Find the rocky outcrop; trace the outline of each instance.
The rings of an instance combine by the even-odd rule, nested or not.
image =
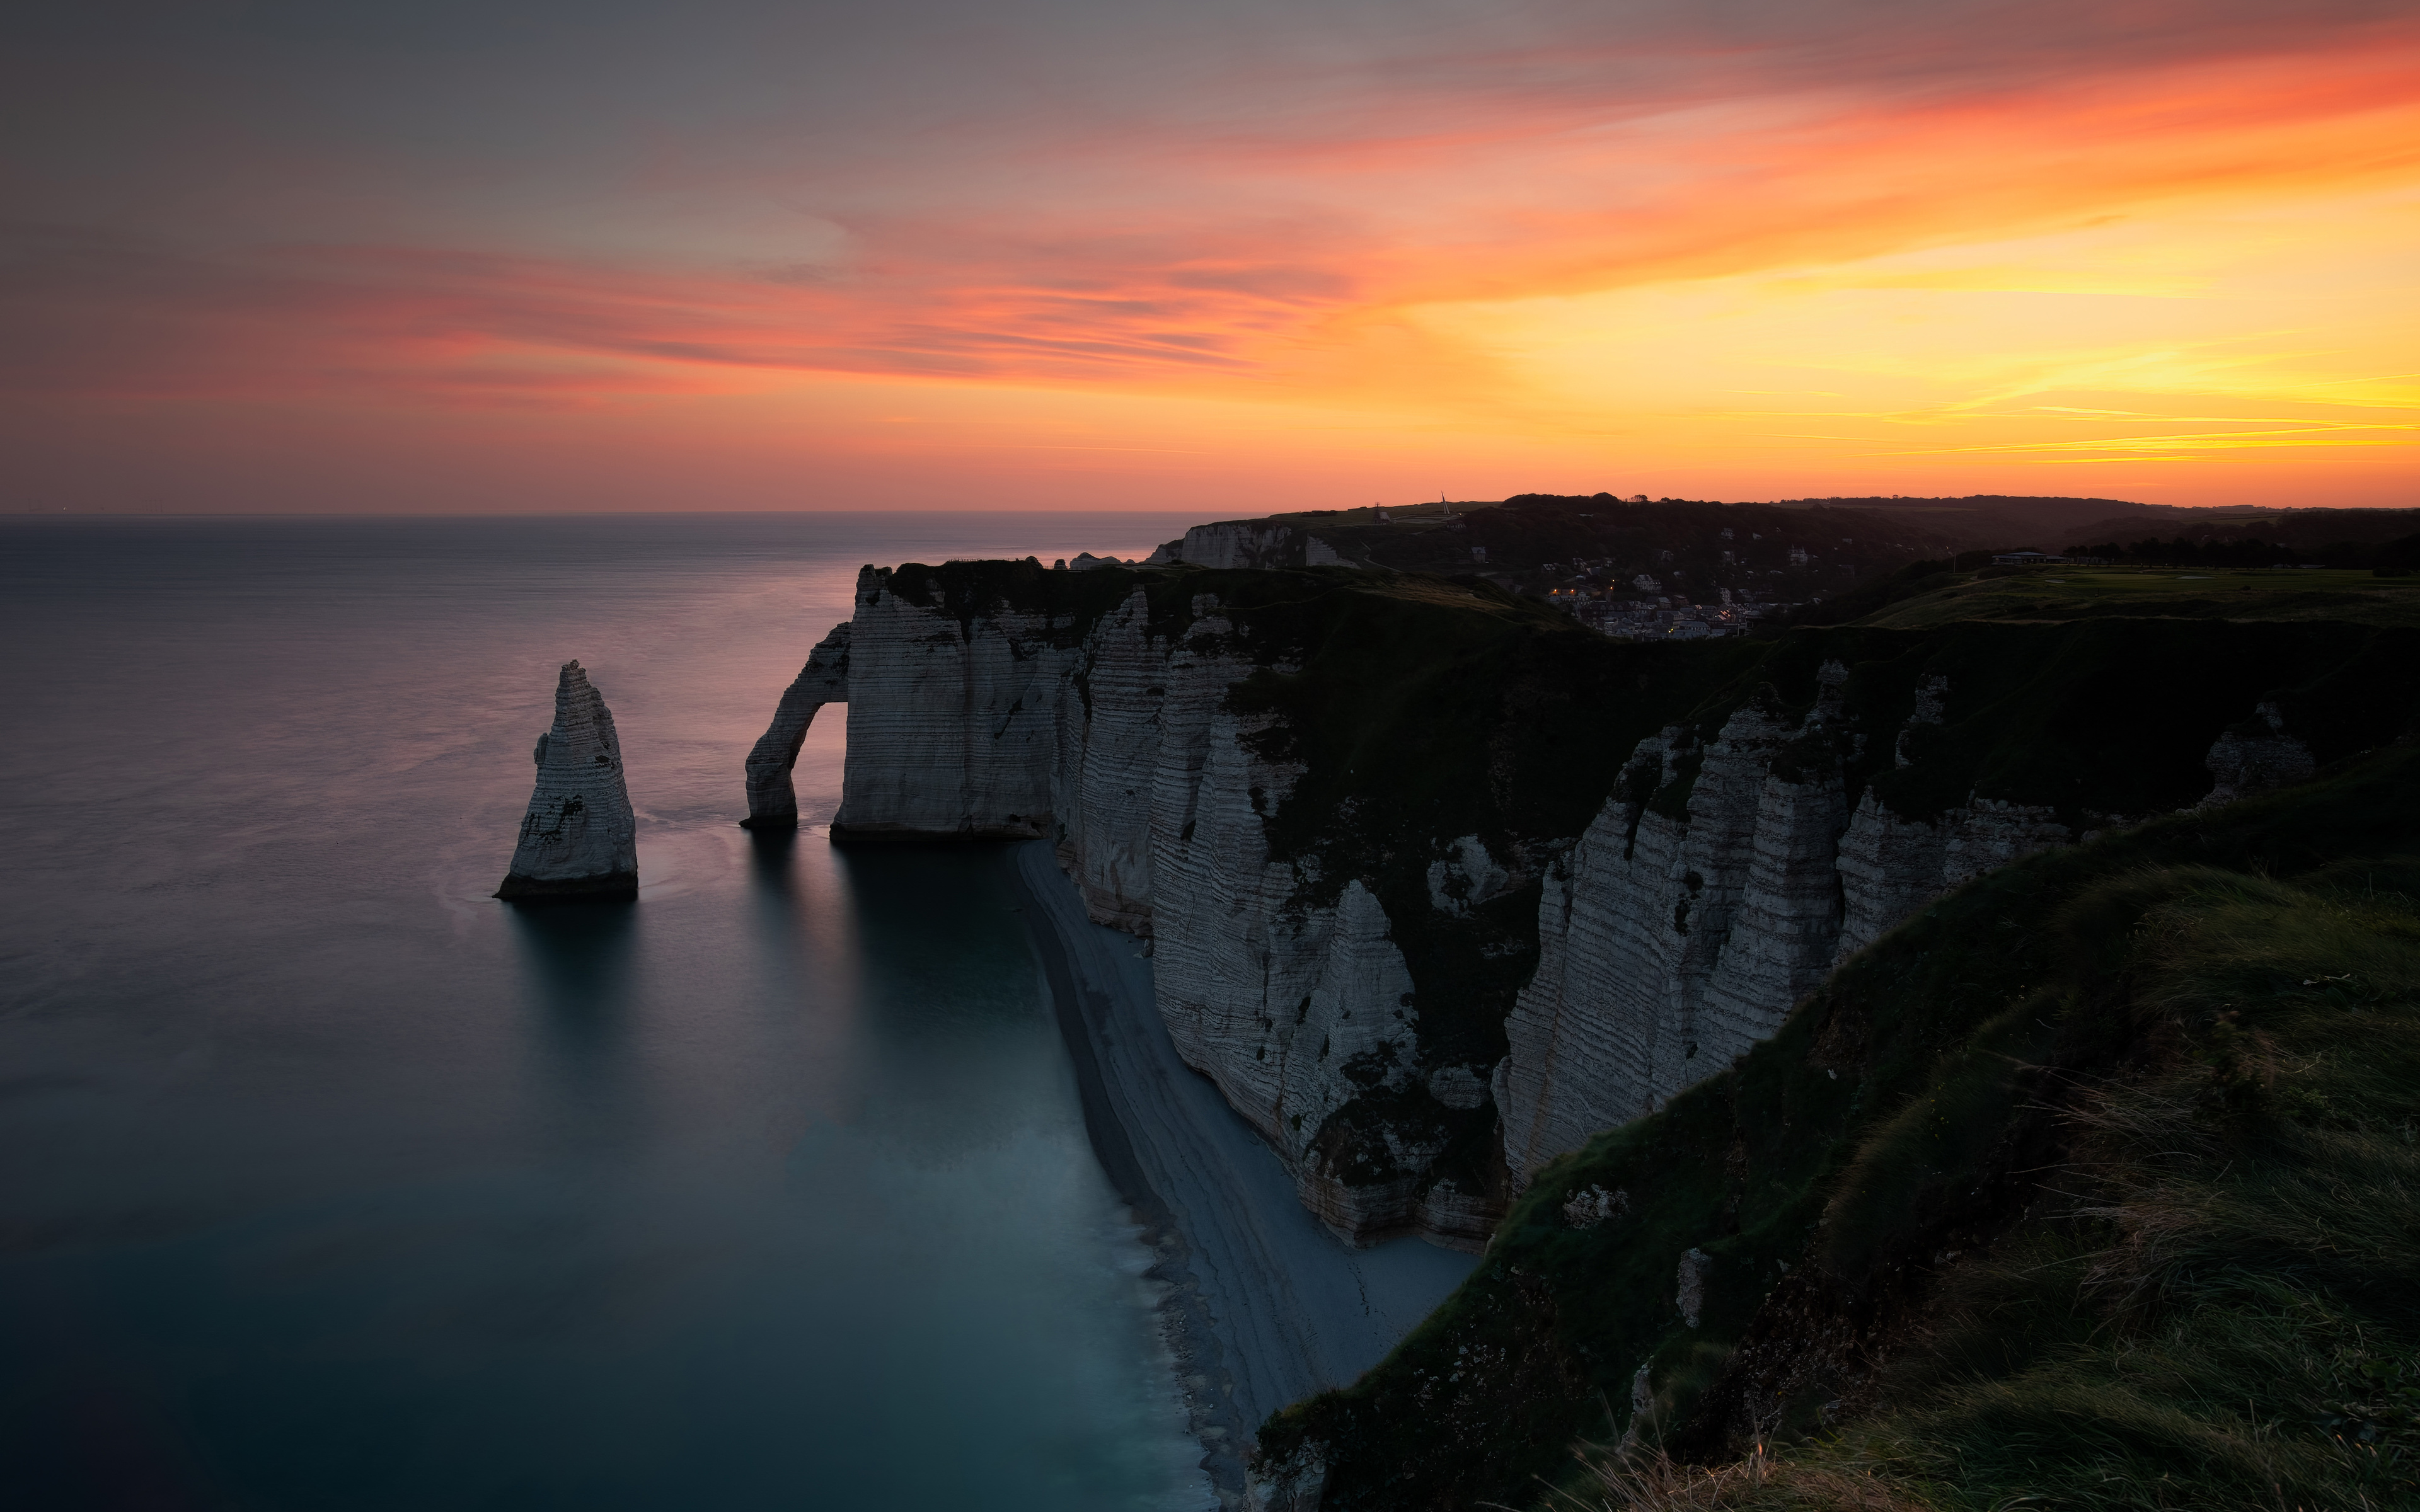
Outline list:
[[[494,896],[512,901],[635,898],[638,889],[634,815],[628,794],[618,738],[610,710],[576,659],[560,668],[553,723],[535,745],[536,780],[508,873]]]
[[[1894,808],[1892,779],[1929,777],[1917,749],[1943,721],[1947,679],[1920,676],[1898,731],[1860,729],[1838,697],[1847,670],[1829,662],[1817,676],[1821,690],[1803,717],[1788,717],[1761,698],[1737,709],[1701,747],[1678,726],[1637,748],[1611,800],[1549,872],[1540,918],[1540,964],[1506,1023],[1508,1052],[1493,1074],[1508,1167],[1516,1185],[1594,1133],[1648,1114],[1769,1035],[1832,967],[1870,945],[1932,898],[2027,856],[2144,818],[1978,795],[1935,808]],[[2260,700],[2254,717],[2222,729],[2202,762],[2214,781],[2201,808],[2309,779],[2319,763],[2274,700]],[[2196,736],[2146,699],[2129,717],[2180,746]],[[1866,776],[1853,803],[1843,779],[1871,745],[1890,752],[1888,766]],[[1930,758],[1953,773],[1971,770],[1969,754]]]
[[[1350,563],[1326,541],[1294,526],[1268,520],[1243,520],[1191,527],[1180,543],[1171,543],[1152,559],[1214,568],[1249,568],[1275,569]]]
[[[814,648],[803,669],[782,696],[769,728],[751,750],[745,769],[748,815],[742,827],[770,829],[794,828],[799,821],[791,773],[816,712],[825,704],[847,702],[852,625],[843,622]]]
[[[2226,731],[2212,748],[2206,764],[2214,778],[2214,788],[2202,806],[2209,807],[2272,791],[2311,778],[2318,764],[2306,744],[2288,733],[2284,717],[2276,702],[2264,701],[2256,708],[2256,717]]]
[[[1517,1182],[1597,1132],[1648,1114],[1766,1037],[1835,964],[1869,944],[1926,902],[1969,878],[2079,836],[2048,808],[1976,797],[1931,817],[1900,816],[1871,784],[1849,806],[1838,763],[1799,761],[1810,737],[1846,736],[1836,702],[1823,697],[1802,723],[1787,721],[1760,702],[1737,710],[1701,748],[1677,727],[1641,745],[1626,767],[1626,780],[1573,848],[1550,868],[1541,917],[1539,966],[1507,1023],[1509,1052],[1494,1072],[1507,1162]],[[1937,687],[1919,698],[1909,727],[1939,721]],[[1846,673],[1833,663],[1823,677],[1835,686]]]

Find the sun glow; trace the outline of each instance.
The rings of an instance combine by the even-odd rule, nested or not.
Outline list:
[[[2097,491],[2187,502],[2409,502],[2420,417],[2420,26],[2357,11],[2295,31],[2267,20],[2091,35],[2090,17],[1998,39],[1858,33],[1715,39],[1687,32],[1463,38],[1345,66],[1302,38],[1280,64],[1247,50],[1158,62],[1163,95],[1044,109],[972,97],[957,121],[844,153],[829,125],[691,133],[559,170],[593,192],[514,197],[497,187],[369,215],[288,188],[260,192],[262,225],[199,238],[172,227],[21,230],[3,305],[16,493],[120,498],[172,475],[238,496],[349,487],[384,501],[793,507],[866,502],[1298,504],[1579,486],[1716,497],[1870,491]],[[288,156],[294,184],[355,171]]]

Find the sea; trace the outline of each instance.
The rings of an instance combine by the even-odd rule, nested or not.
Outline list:
[[[1171,514],[888,514],[459,518],[0,518],[0,1504],[14,1509],[707,1512],[784,1508],[1103,1512],[1207,1504],[1136,1228],[1094,1161],[1002,848],[831,846],[846,736],[842,709],[817,718],[796,772],[804,826],[793,837],[743,832],[742,761],[814,643],[847,614],[860,564],[987,556],[1140,555],[1189,523]],[[562,661],[581,659],[615,715],[638,819],[638,902],[520,909],[497,902]]]

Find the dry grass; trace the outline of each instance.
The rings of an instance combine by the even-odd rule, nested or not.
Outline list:
[[[1631,1446],[1584,1455],[1589,1483],[1563,1512],[1731,1507],[2207,1509],[2420,1509],[2420,909],[2406,896],[2182,867],[2114,878],[2069,908],[2070,991],[2130,1023],[2122,1062],[2068,1083],[2066,1163],[2049,1177],[2050,1208],[1997,1254],[1945,1284],[1936,1339],[1924,1357],[1898,1367],[1879,1413],[1821,1442],[1713,1467],[1683,1466]],[[1849,1173],[1889,1197],[1891,1167],[1904,1118],[1881,1124]]]
[[[1586,1483],[1581,1490],[1559,1492],[1551,1504],[1558,1512],[1705,1512],[1710,1509],[1820,1508],[1847,1512],[1931,1512],[1935,1504],[1914,1494],[1908,1486],[1869,1469],[1775,1457],[1768,1444],[1759,1443],[1744,1459],[1713,1467],[1678,1464],[1662,1451],[1599,1450],[1582,1454]]]

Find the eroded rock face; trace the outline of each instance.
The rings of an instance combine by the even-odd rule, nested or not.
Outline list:
[[[494,896],[511,901],[636,897],[638,887],[635,850],[635,819],[628,794],[618,738],[610,711],[576,659],[560,668],[553,724],[539,737],[533,755],[537,767],[535,786],[520,834],[509,872]]]
[[[1345,564],[1347,561],[1323,539],[1283,523],[1262,520],[1216,522],[1190,528],[1182,541],[1164,558],[1156,554],[1152,561],[1171,560],[1212,568],[1279,568]]]
[[[852,624],[843,622],[814,648],[802,671],[782,696],[770,726],[750,752],[745,767],[748,813],[742,827],[777,829],[796,827],[799,819],[792,779],[795,764],[816,712],[827,703],[846,703]]]
[[[1541,911],[1541,963],[1507,1023],[1509,1052],[1494,1074],[1508,1164],[1517,1183],[1596,1132],[1645,1115],[1768,1036],[1829,970],[1946,889],[2032,853],[2079,838],[2048,809],[1977,798],[1927,819],[1897,815],[1870,787],[1849,808],[1836,766],[1797,767],[1778,758],[1833,716],[1821,702],[1802,725],[1784,722],[1757,703],[1739,709],[1701,748],[1677,728],[1641,744],[1629,762],[1626,780],[1581,838],[1550,870]],[[1921,699],[1913,724],[1936,717]]]
[[[1581,833],[1390,833],[1378,848],[1271,841],[1271,824],[1307,776],[1295,754],[1309,748],[1250,689],[1294,676],[1310,642],[1269,634],[1260,585],[1160,575],[1019,573],[1016,563],[862,574],[845,666],[851,747],[838,838],[1048,837],[1094,918],[1150,942],[1159,1011],[1182,1054],[1290,1165],[1307,1207],[1357,1242],[1409,1231],[1476,1249],[1513,1189],[1593,1134],[1645,1115],[1769,1035],[1824,974],[1943,891],[2045,847],[2073,842],[2124,816],[1982,796],[1974,723],[1944,729],[1947,681],[1903,659],[1914,638],[1865,640],[1855,674],[1811,646],[1779,683],[1638,742],[1554,822],[1559,828],[1606,797]],[[1524,957],[1529,941],[1491,922],[1524,887],[1539,887],[1536,964],[1503,1020],[1470,1032],[1477,990],[1512,995],[1515,974],[1478,990],[1467,963]],[[2295,771],[2297,750],[2273,722],[2234,731],[2210,756],[2224,793]],[[1440,983],[1424,1006],[1415,980]]]
[[[850,751],[836,837],[1042,836],[1052,838],[1094,919],[1151,939],[1159,1009],[1186,1062],[1203,1072],[1295,1171],[1305,1205],[1356,1243],[1412,1231],[1467,1246],[1482,1241],[1496,1215],[1493,1197],[1433,1180],[1428,1167],[1444,1144],[1419,1118],[1349,1118],[1371,1095],[1442,1114],[1485,1102],[1484,1068],[1453,1068],[1438,1079],[1419,1068],[1413,982],[1383,906],[1358,879],[1324,890],[1315,867],[1273,857],[1264,828],[1300,773],[1260,753],[1268,720],[1231,711],[1229,690],[1259,669],[1216,598],[1200,594],[1181,625],[1155,628],[1141,590],[1086,626],[997,606],[961,619],[893,593],[884,574],[861,578],[848,671]]]
[[[1002,609],[966,622],[890,593],[887,577],[869,567],[860,577],[849,651],[848,748],[841,806],[832,826],[834,838],[1043,838],[1051,816],[1050,768],[1057,746],[1057,702],[1066,695],[1077,655],[1047,615]]]

